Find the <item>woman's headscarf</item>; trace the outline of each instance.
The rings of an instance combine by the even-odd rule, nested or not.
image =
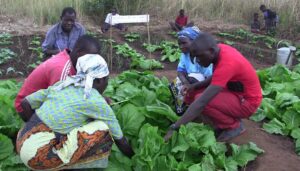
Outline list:
[[[192,26],[194,27],[189,27],[185,28],[181,31],[177,33],[178,37],[179,38],[184,37],[188,38],[192,40],[195,40],[201,33],[200,29],[196,26]]]
[[[78,58],[76,67],[77,73],[76,75],[69,77],[64,81],[56,87],[56,90],[61,90],[73,84],[74,86],[79,87],[84,87],[84,99],[85,99],[89,98],[92,88],[94,79],[98,78],[102,78],[108,76],[109,72],[107,64],[103,57],[99,55],[95,54],[87,54],[83,56]]]

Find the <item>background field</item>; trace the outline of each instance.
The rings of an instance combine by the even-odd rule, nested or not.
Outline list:
[[[254,12],[259,12],[259,5],[264,4],[277,12],[280,17],[280,22],[279,29],[281,33],[279,36],[283,36],[295,37],[296,34],[300,32],[300,0],[124,0],[120,1],[116,0],[36,0],[0,0],[0,14],[11,15],[22,18],[27,17],[33,19],[35,23],[42,25],[48,24],[52,24],[58,21],[62,9],[66,6],[71,6],[76,9],[80,20],[92,19],[95,23],[100,24],[104,19],[106,14],[113,6],[117,7],[121,14],[134,14],[149,13],[156,20],[162,21],[171,20],[175,17],[179,9],[185,9],[192,20],[198,21],[200,19],[212,21],[213,20],[220,20],[223,22],[235,24],[245,24],[249,25],[252,16]]]

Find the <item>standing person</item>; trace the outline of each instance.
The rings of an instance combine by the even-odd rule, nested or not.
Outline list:
[[[253,20],[251,24],[251,32],[254,33],[261,33],[261,25],[259,20],[259,16],[258,13],[254,13],[253,18]]]
[[[269,9],[267,9],[265,5],[261,5],[260,8],[260,9],[263,13],[265,22],[265,25],[263,29],[265,29],[267,33],[269,33],[273,31],[275,31],[275,29],[279,21],[279,17],[276,13],[276,12]]]
[[[190,57],[190,49],[189,49],[191,45],[193,40],[194,40],[201,34],[202,34],[198,27],[194,26],[192,27],[188,27],[179,32],[178,33],[178,43],[181,50],[182,51],[179,63],[177,69],[177,76],[178,76],[170,86],[173,96],[175,99],[176,113],[181,114],[184,112],[185,106],[183,102],[183,98],[182,89],[184,89],[184,87],[189,87],[193,89],[203,88],[203,81],[206,79],[210,79],[212,74],[212,64],[208,67],[204,67],[200,65],[197,63],[193,63],[191,60],[195,59]]]
[[[106,62],[100,55],[92,54],[88,54],[79,58],[76,66],[77,74],[46,89],[41,90],[30,95],[25,98],[22,103],[23,109],[33,117],[26,123],[24,128],[19,131],[16,146],[21,159],[27,167],[33,170],[50,170],[73,169],[98,168],[105,168],[108,164],[108,157],[110,154],[112,145],[115,141],[119,149],[128,157],[132,157],[134,153],[123,134],[117,119],[114,113],[103,97],[102,94],[107,87],[109,71]]]
[[[119,29],[121,31],[126,31],[127,28],[123,25],[125,24],[118,23],[120,24],[112,24],[112,16],[119,16],[118,12],[117,14],[117,10],[116,8],[112,8],[111,11],[111,13],[108,13],[105,20],[102,30],[103,33],[107,32],[110,28],[111,27],[113,27]]]
[[[98,41],[90,36],[86,35],[80,37],[76,43],[72,52],[71,52],[66,49],[58,54],[52,57],[38,66],[38,67],[34,69],[30,75],[26,78],[22,87],[18,93],[15,102],[15,107],[17,111],[21,117],[24,121],[28,121],[30,117],[25,114],[21,105],[22,100],[27,96],[41,89],[45,89],[59,81],[65,80],[67,76],[76,74],[75,68],[77,61],[78,57],[87,54],[100,54],[100,46]]]
[[[171,125],[169,130],[165,136],[165,140],[169,140],[174,131],[178,129],[182,124],[186,124],[194,120],[200,116],[206,116],[212,123],[216,130],[220,133],[218,137],[218,141],[227,141],[243,133],[245,130],[243,123],[241,119],[248,118],[255,113],[257,109],[260,105],[262,100],[262,92],[259,80],[255,70],[248,60],[239,52],[232,47],[224,44],[217,44],[215,39],[210,34],[201,34],[192,44],[190,48],[191,56],[196,56],[196,62],[205,67],[213,64],[214,71],[212,77],[212,79],[207,88],[193,92],[193,98],[187,103],[191,103],[188,109],[178,121]]]
[[[61,21],[50,28],[51,29],[47,32],[46,37],[42,45],[43,52],[44,52],[46,56],[50,56],[58,54],[58,53],[63,51],[66,49],[70,49],[68,50],[72,51],[75,45],[75,44],[79,37],[85,34],[85,30],[83,26],[75,21],[76,19],[76,12],[73,8],[69,7],[65,7],[67,8],[64,8],[60,17]]]
[[[171,22],[169,23],[171,27],[174,31],[180,31],[185,27],[191,27],[195,24],[192,22],[188,23],[188,16],[185,15],[185,13],[184,9],[181,9],[179,12],[179,14],[176,19],[175,22]]]

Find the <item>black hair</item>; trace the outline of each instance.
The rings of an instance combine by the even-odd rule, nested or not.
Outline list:
[[[266,9],[266,6],[263,4],[262,4],[259,9],[262,10],[262,9]]]
[[[91,47],[95,47],[97,49],[98,53],[99,54],[100,54],[101,46],[98,40],[91,36],[87,35],[84,35],[80,37],[79,38],[75,44],[74,49],[75,50],[80,52],[81,51],[88,51]]]
[[[62,12],[61,17],[65,16],[68,12],[68,14],[73,14],[74,13],[76,17],[76,12],[74,8],[70,7],[65,7]]]
[[[180,9],[181,10],[178,12],[182,13],[180,12],[185,12],[185,10],[184,9]]]
[[[198,50],[203,51],[207,50],[212,49],[215,51],[217,50],[218,46],[217,47],[217,42],[213,36],[207,33],[203,33],[199,35],[192,43],[190,49],[192,51]]]

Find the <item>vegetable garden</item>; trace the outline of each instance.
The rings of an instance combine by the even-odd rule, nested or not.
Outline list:
[[[103,57],[110,52],[110,43],[113,43],[113,67],[112,72],[118,75],[110,79],[105,95],[113,100],[112,107],[118,119],[124,133],[135,151],[135,155],[130,159],[126,157],[114,146],[109,161],[108,171],[128,171],[132,170],[143,171],[151,170],[190,171],[224,170],[232,171],[247,168],[258,157],[266,154],[264,149],[253,142],[245,143],[223,143],[217,142],[212,127],[199,123],[191,123],[181,127],[179,131],[173,135],[170,141],[164,142],[163,137],[171,123],[177,120],[178,116],[174,112],[174,107],[168,85],[171,79],[176,76],[176,66],[180,56],[180,52],[174,34],[169,34],[164,37],[155,37],[151,40],[152,44],[148,44],[144,34],[134,32],[125,34],[121,33],[115,34],[112,40],[89,31],[90,35],[97,37],[102,44]],[[263,88],[264,100],[259,110],[251,119],[262,125],[261,129],[269,133],[289,137],[294,144],[295,154],[300,154],[300,92],[298,87],[300,78],[300,65],[297,65],[291,70],[280,65],[273,66],[275,59],[266,59],[266,55],[273,54],[278,40],[267,36],[259,36],[240,29],[232,32],[221,32],[216,35],[220,41],[237,47],[241,51],[248,54],[247,48],[238,45],[247,43],[252,49],[254,45],[259,46],[258,52],[252,55],[256,56],[248,59],[260,70],[257,71]],[[45,60],[40,47],[43,37],[37,35],[24,38],[6,34],[0,34],[0,77],[5,79],[25,77],[38,65]],[[0,80],[0,89],[0,170],[27,170],[14,151],[14,143],[18,129],[22,128],[23,123],[15,111],[14,106],[14,99],[22,83],[11,80]],[[172,77],[167,78],[157,73],[164,69],[173,73]],[[300,51],[295,54],[300,55]]]

